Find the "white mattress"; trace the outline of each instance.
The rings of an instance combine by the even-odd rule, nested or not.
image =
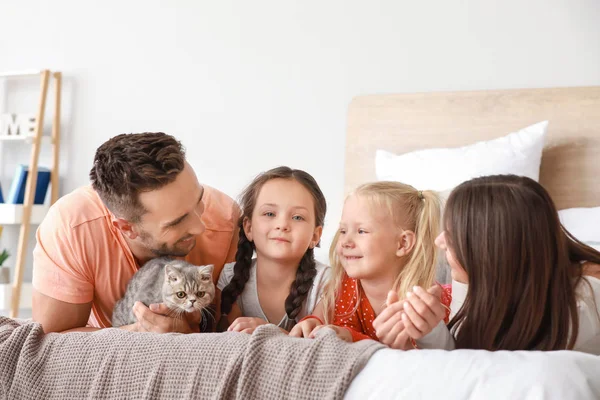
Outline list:
[[[600,357],[573,351],[543,352],[523,351],[514,352],[504,351],[494,352],[470,350],[445,351],[439,350],[401,351],[383,348],[375,353],[364,368],[356,377],[346,393],[345,399],[551,399],[563,400],[568,399],[600,399]]]

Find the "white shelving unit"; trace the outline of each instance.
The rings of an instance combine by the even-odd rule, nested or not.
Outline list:
[[[52,72],[48,70],[26,70],[0,73],[0,78],[25,77],[38,77],[40,81],[40,94],[33,135],[6,135],[0,136],[0,141],[21,141],[31,146],[31,153],[27,177],[25,184],[25,191],[23,204],[0,204],[0,225],[20,225],[20,229],[12,287],[9,294],[8,285],[0,284],[0,309],[10,309],[10,317],[17,318],[20,306],[31,307],[31,284],[23,281],[23,274],[25,267],[25,257],[27,253],[27,245],[31,225],[37,225],[42,221],[50,206],[58,199],[60,127],[60,111],[62,74],[58,72]],[[52,153],[50,205],[33,205],[34,201],[38,172],[38,164],[41,145],[49,140],[52,147]],[[52,76],[54,80],[54,93],[55,109],[51,136],[43,136],[43,125],[49,81]],[[21,292],[25,292],[25,302],[21,303]]]
[[[34,135],[0,135],[0,141],[15,142],[24,142],[27,144],[31,144],[34,140],[35,139]],[[42,142],[50,142],[52,137],[48,136],[42,136]]]
[[[24,208],[22,204],[8,204],[0,203],[0,225],[4,226],[13,225],[17,225],[22,224]],[[19,305],[19,317],[29,317],[31,308],[32,286],[31,282],[22,282],[20,287],[21,299]],[[13,289],[10,284],[0,284],[0,314],[3,315],[11,310],[11,301]],[[48,211],[50,206],[48,203],[43,205],[33,205],[31,210],[30,225],[37,225],[41,223]]]
[[[0,284],[0,314],[3,314],[11,309],[12,289],[10,285],[6,284]],[[31,310],[32,282],[23,282],[21,286],[21,297],[22,299],[19,306],[21,311],[29,311],[30,308]],[[20,314],[19,317],[23,317]]]
[[[22,204],[6,204],[2,203],[0,206],[0,225],[17,225],[23,223],[24,207]],[[49,209],[49,205],[43,204],[45,205],[33,205],[31,208],[31,214],[29,223],[32,225],[37,225],[42,221]]]

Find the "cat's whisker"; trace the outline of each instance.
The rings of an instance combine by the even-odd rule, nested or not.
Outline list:
[[[183,319],[183,310],[179,309],[170,309],[167,315],[169,317],[175,320],[174,323],[175,321]]]
[[[164,316],[171,317],[172,317],[176,311],[177,310],[175,310],[171,308],[169,308],[167,314]]]
[[[184,310],[178,308],[176,309],[172,309],[169,315],[172,319],[172,323],[173,329],[175,332],[177,326],[180,322],[184,320],[183,316]]]

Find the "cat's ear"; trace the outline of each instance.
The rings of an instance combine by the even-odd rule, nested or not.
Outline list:
[[[128,221],[124,219],[113,216],[112,221],[111,220],[113,226],[120,231],[128,238],[132,240],[136,239],[139,235],[133,224]]]
[[[214,265],[205,265],[207,266],[203,266],[199,267],[200,269],[201,280],[204,281],[209,281],[212,279],[212,275],[214,270]]]
[[[167,264],[165,267],[165,276],[168,281],[172,282],[176,282],[180,279],[180,275],[178,270],[173,265]]]

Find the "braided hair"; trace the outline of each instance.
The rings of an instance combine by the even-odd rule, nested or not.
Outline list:
[[[247,237],[243,228],[244,221],[251,218],[261,189],[265,183],[273,179],[292,179],[303,185],[311,194],[314,200],[315,226],[323,226],[326,212],[326,200],[318,185],[312,176],[304,171],[282,166],[270,170],[258,175],[242,194],[240,203],[242,212],[238,222],[239,230],[239,238],[233,277],[230,282],[223,290],[221,296],[221,318],[217,326],[217,331],[225,331],[228,326],[227,314],[231,312],[234,303],[242,292],[250,276],[250,271],[255,245]],[[297,269],[295,279],[291,285],[289,294],[285,301],[285,307],[286,313],[290,319],[295,319],[299,313],[317,274],[313,248],[309,248],[303,256]]]
[[[234,274],[229,284],[223,290],[221,296],[221,317],[217,326],[217,331],[223,332],[228,328],[228,322],[227,315],[231,310],[234,303],[239,295],[243,292],[245,285],[249,279],[250,275],[250,269],[252,262],[252,257],[254,250],[254,245],[247,238],[243,228],[243,218],[240,216],[239,225],[239,233],[238,248],[236,254],[236,259],[234,267]]]

